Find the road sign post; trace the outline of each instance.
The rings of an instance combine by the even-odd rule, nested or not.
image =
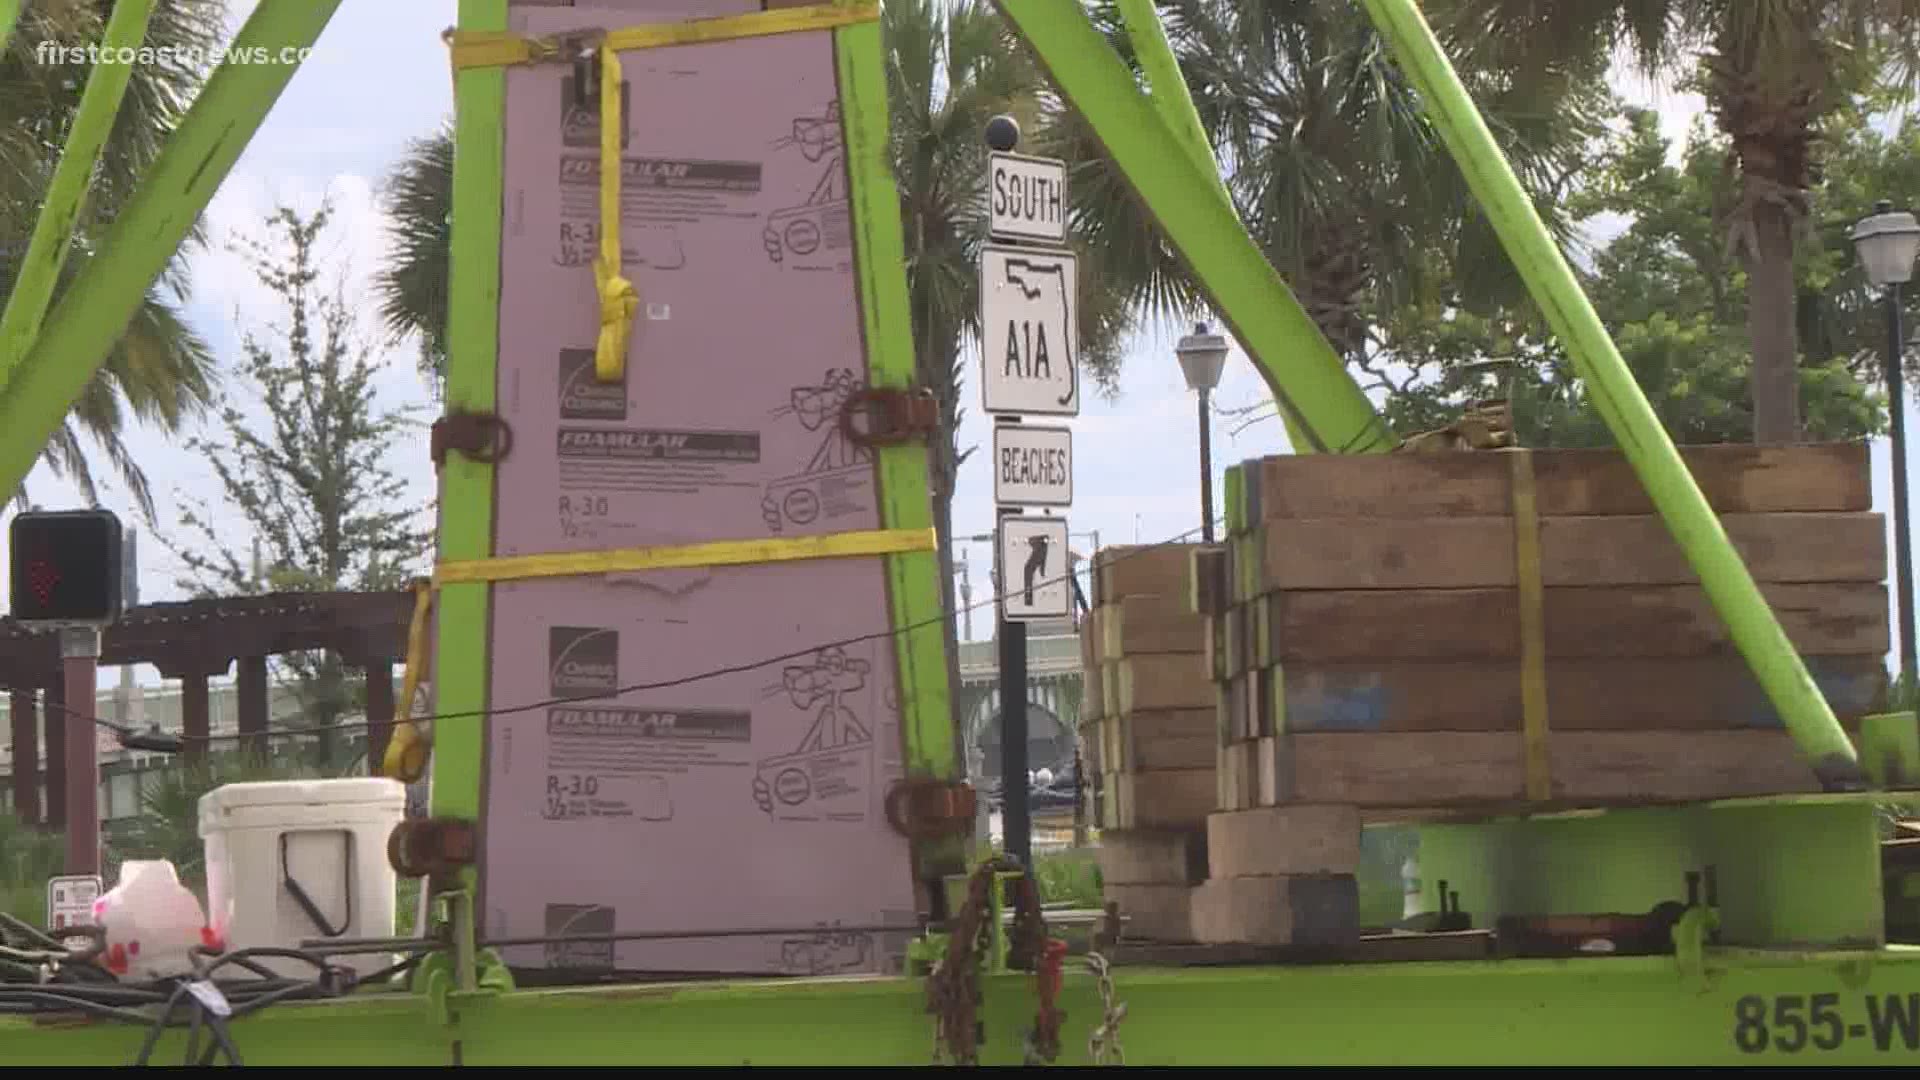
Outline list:
[[[102,630],[118,619],[125,605],[126,535],[117,516],[106,510],[19,513],[10,524],[8,550],[11,617],[31,629],[54,631],[58,636],[62,666],[64,748],[47,745],[48,762],[62,752],[65,764],[66,871],[70,875],[98,874],[102,865],[99,813],[99,740],[96,707],[97,672]]]
[[[999,539],[1007,521],[1017,519],[1021,512],[1017,509],[999,508],[996,535],[996,590],[1000,596],[997,640],[1000,682],[999,697],[1001,728],[1001,821],[1004,852],[1024,867],[1031,868],[1031,822],[1028,777],[1030,766],[1028,751],[1029,733],[1026,686],[1028,674],[1027,623],[1007,618],[1006,601],[1016,568],[1004,556],[1005,544]]]
[[[1065,162],[1014,154],[1018,125],[1001,117],[989,125],[988,222],[990,241],[981,254],[982,405],[995,421],[993,461],[997,527],[995,547],[1001,724],[1002,825],[1006,855],[1031,868],[1031,824],[1028,795],[1027,623],[1072,618],[1068,536],[1065,518],[1024,515],[1022,507],[1065,509],[1073,503],[1071,430],[1023,424],[1026,417],[1070,418],[1079,415],[1077,261],[1066,246],[1068,201]]]

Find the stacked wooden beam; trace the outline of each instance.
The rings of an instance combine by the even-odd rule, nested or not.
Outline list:
[[[1220,557],[1197,561],[1194,602],[1211,613],[1206,656],[1220,690],[1220,808],[1339,805],[1363,810],[1626,805],[1819,790],[1815,780],[1621,453],[1582,450],[1371,456],[1288,456],[1246,462],[1227,479],[1229,539]],[[1696,481],[1844,725],[1877,708],[1883,696],[1888,635],[1885,524],[1871,509],[1869,458],[1865,444],[1780,447],[1720,446],[1682,449]]]
[[[1129,915],[1129,933],[1164,941],[1190,941],[1189,895],[1206,873],[1205,836],[1207,815],[1215,808],[1217,749],[1215,689],[1205,664],[1206,620],[1187,603],[1191,544],[1107,548],[1095,554],[1092,567],[1093,608],[1081,631],[1085,689],[1082,702],[1082,753],[1096,793],[1096,823],[1103,829],[1098,853],[1108,899],[1118,900]]]
[[[1200,828],[1214,805],[1216,760],[1215,689],[1205,663],[1206,619],[1189,608],[1187,597],[1191,544],[1105,548],[1093,560],[1094,608],[1081,628],[1087,690],[1083,707],[1083,737],[1095,746],[1102,776],[1099,824],[1104,828]]]

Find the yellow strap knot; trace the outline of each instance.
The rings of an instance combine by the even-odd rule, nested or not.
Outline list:
[[[624,373],[631,327],[640,302],[637,290],[629,280],[597,261],[595,265],[597,285],[600,296],[600,330],[596,348],[595,367],[596,377],[603,382],[618,382]]]
[[[623,254],[621,240],[622,165],[620,153],[625,119],[621,105],[622,68],[613,47],[603,43],[598,50],[601,67],[600,90],[601,181],[600,188],[600,252],[593,265],[599,299],[599,334],[596,347],[595,372],[599,382],[619,382],[624,376],[630,331],[640,303],[637,289],[623,274]]]

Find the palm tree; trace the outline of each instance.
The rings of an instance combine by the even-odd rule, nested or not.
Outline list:
[[[453,128],[450,120],[433,134],[412,140],[384,183],[383,201],[391,223],[392,255],[373,279],[381,318],[394,337],[418,339],[420,370],[436,388],[444,372],[449,311],[449,275],[453,190]]]
[[[1356,3],[1302,0],[1161,0],[1162,13],[1204,128],[1209,133],[1242,222],[1319,328],[1368,388],[1400,391],[1383,366],[1395,352],[1382,324],[1390,313],[1416,301],[1487,311],[1522,295],[1519,277],[1382,39]],[[1073,162],[1074,230],[1142,317],[1179,317],[1202,306],[1196,283],[1083,120],[1068,109],[1049,114],[1043,151]],[[1464,65],[1461,72],[1549,225],[1564,242],[1573,228],[1560,197],[1599,148],[1608,106],[1601,63],[1590,62],[1521,92],[1495,72]],[[1090,12],[1122,59],[1133,62],[1131,45],[1112,0],[1094,0]],[[1273,412],[1266,406],[1232,412],[1255,419]]]
[[[1410,84],[1398,71],[1386,43],[1358,4],[1291,0],[1253,4],[1231,0],[1176,0],[1178,34],[1197,105],[1232,168],[1232,189],[1250,231],[1337,351],[1362,370],[1370,366],[1375,316],[1443,288],[1463,302],[1480,308],[1515,296],[1519,279]],[[1603,131],[1607,102],[1600,64],[1591,63],[1520,95],[1482,69],[1464,68],[1462,74],[1521,179],[1536,196],[1548,224],[1564,242],[1571,228],[1558,197],[1587,160],[1587,150]]]
[[[1693,77],[1698,63],[1704,73],[1695,82],[1729,147],[1729,167],[1738,176],[1738,196],[1724,214],[1730,245],[1747,270],[1747,321],[1753,357],[1754,441],[1793,442],[1800,432],[1795,254],[1821,170],[1820,136],[1824,123],[1847,105],[1854,92],[1886,74],[1894,74],[1910,93],[1915,56],[1920,53],[1920,0],[1441,0],[1430,8],[1478,62],[1508,72],[1520,86],[1569,62],[1627,52],[1647,74]]]
[[[211,405],[215,364],[210,349],[186,322],[182,311],[189,298],[186,258],[205,238],[198,226],[140,307],[42,455],[42,462],[77,485],[89,501],[98,504],[97,474],[80,436],[86,435],[101,449],[150,521],[155,513],[147,477],[122,440],[130,418],[176,432]],[[23,253],[89,73],[85,64],[46,63],[43,45],[81,47],[100,40],[106,6],[90,0],[46,0],[28,6],[0,60],[0,193],[0,301],[11,294],[17,264],[4,253]],[[79,221],[54,294],[56,304],[75,273],[95,255],[98,238],[128,200],[205,76],[182,61],[141,65],[132,74],[116,122],[102,152],[85,211]],[[225,0],[157,0],[145,42],[182,58],[208,54],[225,40]],[[25,502],[24,483],[6,501]]]

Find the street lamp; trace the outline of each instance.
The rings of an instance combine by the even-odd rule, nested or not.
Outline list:
[[[1194,333],[1184,337],[1178,342],[1175,351],[1188,387],[1197,393],[1199,425],[1203,522],[1203,543],[1212,544],[1214,539],[1211,474],[1212,470],[1209,414],[1210,396],[1220,380],[1228,352],[1227,341],[1223,336],[1211,333],[1209,325],[1203,322],[1195,325]]]
[[[1885,375],[1889,397],[1896,547],[1896,563],[1902,678],[1920,677],[1920,664],[1916,664],[1915,628],[1904,421],[1905,400],[1903,366],[1904,347],[1901,316],[1902,286],[1911,279],[1916,258],[1920,253],[1920,224],[1911,213],[1893,211],[1891,202],[1881,201],[1875,206],[1875,214],[1859,222],[1851,232],[1858,255],[1871,283],[1884,291],[1888,330]]]

